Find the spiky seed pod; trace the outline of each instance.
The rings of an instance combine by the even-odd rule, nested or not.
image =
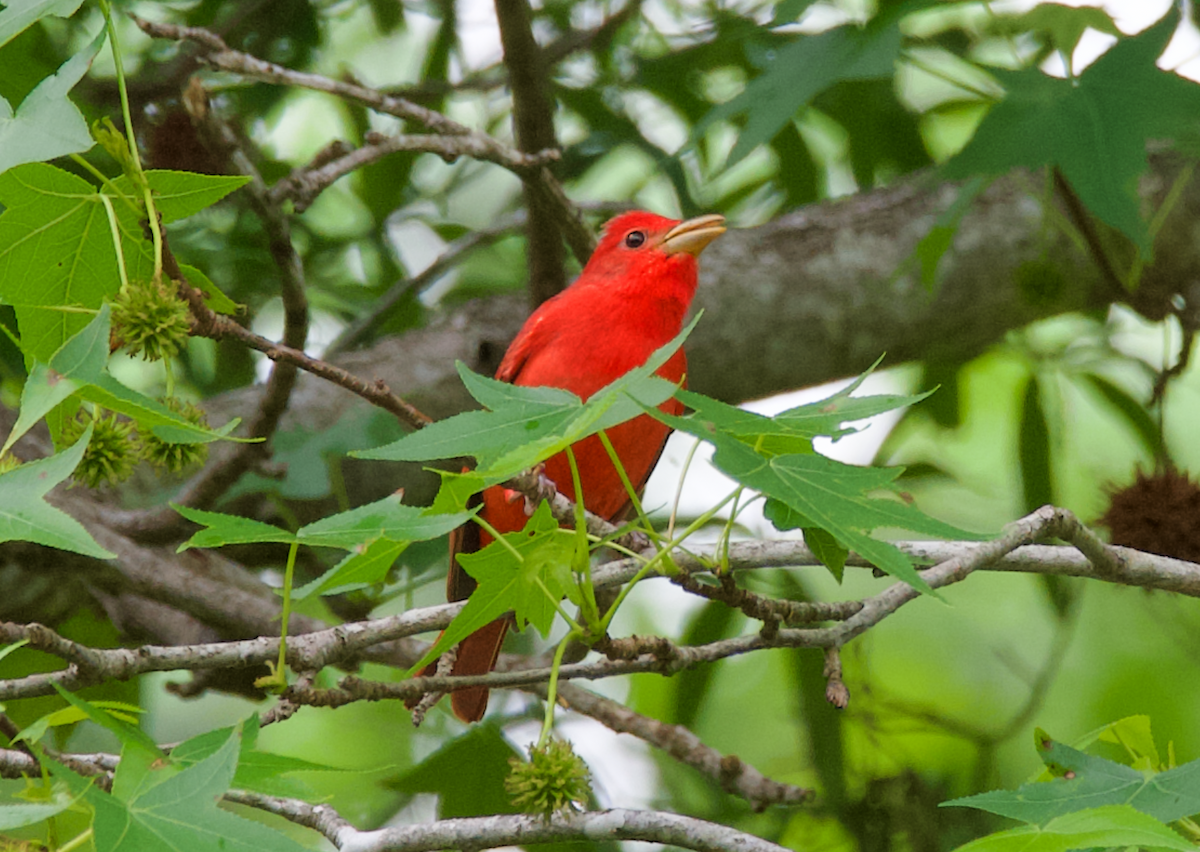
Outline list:
[[[92,437],[73,476],[75,482],[94,488],[106,483],[115,484],[127,479],[141,458],[132,422],[119,420],[115,414],[108,414],[93,420],[89,415],[82,412],[65,424],[63,431],[63,443],[72,445],[82,434],[89,422],[95,424]]]
[[[569,741],[549,739],[543,746],[532,746],[528,763],[516,757],[509,759],[510,773],[505,780],[505,787],[514,805],[527,813],[540,815],[548,822],[554,814],[584,810],[591,796],[590,772],[585,762],[574,751]]]
[[[174,284],[168,280],[160,284],[150,281],[132,281],[114,298],[112,315],[114,326],[114,333],[131,355],[140,355],[147,360],[154,361],[177,355],[187,339],[191,326],[191,315],[187,303],[179,297]]]
[[[1097,522],[1110,530],[1112,543],[1160,555],[1200,562],[1200,487],[1185,474],[1168,465],[1163,470],[1148,474],[1139,469],[1132,484],[1111,493],[1109,506]]]
[[[208,444],[194,444],[172,443],[162,440],[148,430],[143,430],[139,432],[143,456],[154,465],[168,470],[173,473],[178,473],[194,466],[202,464],[207,458]],[[191,423],[207,429],[208,425],[205,412],[193,403],[184,401],[174,397],[167,397],[160,400],[166,407]]]

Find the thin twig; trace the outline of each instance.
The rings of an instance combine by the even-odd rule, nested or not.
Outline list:
[[[684,726],[667,724],[638,713],[620,703],[573,684],[561,684],[557,692],[570,709],[594,719],[611,730],[632,735],[664,751],[676,759],[711,777],[727,792],[746,799],[757,812],[776,804],[798,804],[812,800],[814,794],[812,790],[772,780],[734,755],[724,755],[702,742],[694,733]]]
[[[329,360],[339,353],[353,348],[376,328],[388,319],[392,310],[406,298],[418,295],[426,288],[441,278],[447,271],[475,249],[490,245],[523,225],[526,217],[524,211],[519,211],[501,220],[492,227],[470,232],[449,243],[439,256],[429,266],[413,277],[399,281],[370,306],[362,311],[359,317],[347,325],[333,342],[325,349],[324,358]]]
[[[595,245],[595,238],[583,221],[581,212],[567,197],[561,185],[537,155],[530,157],[503,144],[489,135],[475,131],[437,112],[404,99],[356,84],[309,73],[295,71],[229,48],[221,38],[209,30],[148,21],[132,16],[138,26],[152,38],[192,41],[201,48],[200,60],[211,67],[252,79],[320,91],[353,101],[380,112],[419,123],[436,133],[455,138],[453,146],[457,156],[465,156],[499,165],[523,177],[529,173],[534,180],[527,182],[540,198],[558,212],[560,226],[572,251],[581,263],[586,263]]]
[[[1125,585],[1162,589],[1200,598],[1200,565],[1102,544],[1068,512],[1047,507],[1013,524],[1003,537],[987,543],[897,542],[897,546],[914,557],[937,552],[946,559],[921,574],[934,589],[960,581],[977,569],[1087,577]],[[33,647],[55,653],[72,663],[65,670],[0,681],[0,701],[53,693],[52,683],[71,689],[106,680],[123,680],[148,671],[195,670],[256,665],[271,660],[278,651],[278,638],[266,637],[242,641],[171,647],[146,646],[136,649],[83,649],[41,626],[0,623],[0,638],[7,643],[28,638]],[[612,647],[630,649],[619,658],[564,666],[559,677],[593,679],[638,672],[675,672],[694,665],[767,648],[786,647],[840,647],[921,595],[910,586],[899,582],[856,603],[860,611],[829,627],[787,628],[695,646],[679,646],[662,637],[651,637],[648,644],[614,639]],[[298,671],[311,671],[357,658],[395,659],[373,651],[397,639],[445,627],[464,605],[458,603],[411,610],[399,615],[308,632],[289,641],[288,664]],[[546,681],[548,668],[466,677],[421,677],[398,684],[375,684],[355,679],[344,680],[337,691],[295,689],[287,696],[296,703],[343,704],[356,700],[408,699],[432,691],[452,691],[472,686],[519,687]],[[765,548],[758,541],[730,545],[730,562],[742,568],[816,564],[816,557],[801,542],[776,542]],[[625,560],[598,569],[594,578],[600,588],[627,582],[639,561]],[[1044,534],[1066,538],[1074,543],[1072,548],[1025,545]],[[682,553],[675,560],[685,570],[703,570],[703,563]],[[852,555],[847,565],[863,564],[864,560]]]
[[[416,135],[406,134],[388,135],[373,133],[368,135],[366,144],[356,149],[349,149],[340,156],[294,170],[291,174],[274,185],[270,191],[270,198],[277,203],[289,198],[294,202],[296,213],[304,212],[321,192],[341,177],[391,154],[403,151],[429,153],[437,155],[447,162],[453,162],[465,153],[458,139],[436,134]],[[556,160],[561,156],[559,150],[548,148],[526,155],[527,166],[535,166]]]

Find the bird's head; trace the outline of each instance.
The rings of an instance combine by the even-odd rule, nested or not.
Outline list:
[[[600,241],[581,276],[581,280],[590,280],[607,285],[633,286],[641,290],[664,288],[685,290],[684,298],[690,301],[696,282],[697,269],[696,258],[707,245],[726,230],[723,215],[709,214],[682,221],[667,218],[643,211],[633,211],[616,217],[607,223]]]

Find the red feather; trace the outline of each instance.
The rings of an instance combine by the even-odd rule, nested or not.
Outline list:
[[[706,216],[682,222],[639,211],[623,214],[608,223],[597,248],[578,279],[563,292],[541,305],[529,318],[508,349],[495,377],[521,386],[550,386],[567,389],[585,399],[646,360],[679,333],[697,285],[697,254],[724,230],[720,216]],[[586,509],[606,519],[618,521],[629,505],[628,495],[598,436],[590,437],[571,447],[578,466]],[[609,438],[632,483],[641,491],[662,450],[670,429],[646,414],[608,430]],[[494,667],[509,621],[501,618],[462,641],[452,673],[459,675],[487,673]],[[499,532],[520,531],[527,521],[523,499],[511,500],[501,487],[485,490],[481,515]],[[470,533],[452,538],[448,598],[460,600],[475,586],[458,565],[453,554],[486,546],[492,538],[476,526]],[[486,711],[488,691],[482,687],[452,693],[452,708],[463,721],[477,721]],[[575,492],[565,452],[547,460],[544,471],[561,492],[574,501]],[[680,350],[656,372],[673,383],[684,380],[687,360]],[[668,413],[680,413],[681,405],[672,398],[660,407]]]

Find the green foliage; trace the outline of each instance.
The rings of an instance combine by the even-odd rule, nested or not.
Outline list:
[[[1118,741],[1125,746],[1135,765],[1129,766],[1083,752],[1056,741],[1038,729],[1034,743],[1047,770],[1039,780],[1010,791],[994,791],[944,802],[945,806],[975,808],[1025,822],[1024,826],[992,834],[962,846],[960,850],[999,852],[1022,849],[1068,850],[1077,848],[1130,846],[1183,850],[1195,847],[1167,825],[1200,812],[1200,760],[1169,768],[1162,768],[1145,717],[1134,717],[1102,729],[1098,738]]]
[[[875,496],[881,492],[895,491],[893,483],[902,470],[853,467],[813,453],[810,440],[820,434],[837,438],[851,431],[843,423],[909,405],[924,398],[887,396],[850,397],[866,375],[826,400],[791,409],[769,419],[687,391],[679,396],[696,411],[688,417],[672,417],[656,411],[649,412],[670,426],[714,445],[713,463],[719,470],[769,498],[763,512],[780,529],[804,529],[823,562],[838,575],[848,548],[860,553],[880,569],[927,593],[932,591],[914,570],[911,560],[892,545],[867,535],[877,528],[901,528],[939,537],[974,538],[979,536],[933,519],[899,498]]]
[[[45,79],[28,94],[14,113],[10,104],[0,96],[0,172],[19,165],[85,151],[93,145],[84,117],[66,96],[87,71],[106,39],[106,33],[102,28],[91,43],[69,60],[53,75]]]
[[[1155,66],[1178,15],[1136,36],[1120,35],[1106,12],[1043,3],[1021,16],[979,15],[950,4],[881,2],[873,15],[820,32],[780,31],[808,10],[810,0],[785,0],[768,9],[676,4],[594,36],[576,28],[600,7],[573,0],[533,5],[538,38],[572,58],[555,66],[550,88],[569,131],[557,172],[574,198],[611,198],[688,214],[714,208],[750,224],[821,196],[896,180],[958,148],[939,136],[939,119],[990,110],[942,174],[965,182],[890,283],[936,290],[964,218],[990,177],[1016,166],[1058,168],[1090,214],[1120,232],[1103,236],[1150,251],[1156,231],[1133,191],[1146,169],[1146,139],[1187,140],[1197,113],[1196,85]],[[84,119],[113,109],[112,84],[103,75],[69,95],[104,41],[87,14],[42,26],[41,17],[75,13],[73,0],[9,0],[0,14],[0,308],[3,392],[22,399],[17,423],[0,452],[0,541],[22,539],[107,558],[83,527],[42,499],[89,452],[115,459],[92,424],[70,448],[63,429],[83,404],[98,408],[97,422],[137,430],[144,455],[178,472],[236,426],[211,429],[176,398],[137,392],[108,373],[112,303],[142,282],[174,296],[147,233],[147,189],[187,277],[214,310],[257,324],[278,291],[261,224],[232,203],[212,207],[246,179],[193,173],[186,156],[169,168],[141,170],[113,124],[100,123],[99,145],[66,169],[33,161],[90,149]],[[218,512],[189,514],[205,528],[185,547],[265,542],[333,548],[345,558],[292,595],[296,600],[379,586],[414,541],[427,541],[463,522],[468,497],[589,435],[658,405],[675,390],[646,367],[585,402],[556,390],[513,388],[460,370],[483,411],[460,415],[359,457],[414,461],[472,455],[477,471],[446,476],[435,509],[422,511],[390,498],[319,520],[327,496],[347,497],[329,461],[349,448],[385,444],[364,417],[318,432],[302,423],[274,436],[274,463],[289,465],[285,480],[245,479],[231,497],[267,488],[296,532]],[[848,434],[853,421],[919,401],[920,397],[853,397],[857,385],[827,400],[767,419],[685,391],[677,396],[695,412],[672,423],[714,445],[717,465],[751,492],[737,506],[764,496],[766,515],[781,529],[797,529],[840,584],[849,548],[920,588],[914,566],[881,538],[899,527],[938,537],[967,535],[919,512],[899,490],[899,469],[854,468],[814,454],[813,438]],[[228,784],[278,795],[309,796],[296,774],[321,767],[255,751],[253,725],[209,731],[164,755],[96,702],[43,720],[58,733],[92,717],[120,740],[125,757],[112,795],[56,766],[57,780],[0,809],[0,831],[84,808],[95,809],[96,848],[285,848],[212,804]],[[834,813],[850,815],[862,788],[913,765],[956,784],[969,774],[924,741],[904,758],[890,738],[896,717],[869,703],[859,717],[820,716],[824,679],[817,653],[788,667],[804,695],[767,695],[746,668],[697,667],[668,682],[635,689],[642,712],[662,711],[724,749],[727,739],[770,776],[806,784],[816,772]],[[490,95],[504,75],[469,69],[453,2],[420,7],[428,45],[410,30],[413,7],[373,0],[331,5],[295,0],[229,15],[232,4],[208,1],[169,8],[171,20],[218,29],[232,47],[305,71],[345,64],[347,77],[377,81],[424,105],[478,117],[482,129],[508,126],[506,99]],[[311,305],[350,322],[406,278],[391,228],[416,217],[429,226],[429,241],[456,239],[512,208],[518,182],[484,167],[402,151],[329,189],[309,212],[289,220]],[[1008,341],[1021,363],[1010,405],[987,411],[1012,428],[993,440],[1016,451],[1005,463],[1014,493],[971,479],[987,526],[1052,498],[1070,503],[1075,448],[1064,428],[1081,391],[1137,450],[1154,459],[1166,453],[1161,424],[1139,399],[1145,389],[1111,350],[1083,365],[1079,340],[1048,355],[1026,341]],[[1174,795],[1185,809],[1196,802],[1189,766],[1095,763],[1054,745],[1055,762],[1071,773],[988,805],[1042,818],[980,845],[1056,849],[1125,844],[1179,848],[1158,806]],[[481,585],[446,637],[513,611],[546,632],[563,599],[588,602],[581,555],[598,544],[560,530],[543,505],[524,529],[461,561]],[[282,86],[222,86],[223,111],[248,138],[288,139],[256,162],[270,185],[335,136],[358,142],[380,127],[364,107],[344,104],[331,120],[280,124],[295,106]],[[511,749],[495,728],[480,728],[451,743],[399,781],[396,788],[438,792],[443,816],[511,810],[500,782]],[[185,396],[251,382],[251,356],[224,343],[181,348],[185,309],[172,300],[165,321],[178,335],[142,334],[149,349],[168,350]],[[889,639],[870,649],[877,671],[854,672],[871,686],[890,676],[954,704],[954,665]],[[949,386],[938,397],[942,427],[977,423],[982,403],[957,385],[996,379],[985,364],[938,363],[932,355],[924,373]],[[517,238],[472,254],[471,294],[510,289],[522,280]],[[1051,79],[1039,67],[1052,50],[1070,58],[1086,27],[1116,36],[1117,46],[1074,79]],[[1049,255],[1020,271],[1025,302],[1039,311],[1056,304],[1067,279]],[[713,641],[740,629],[742,615],[712,603],[688,623],[687,642]],[[789,752],[784,734],[744,752],[740,746],[777,705],[791,714],[770,725],[809,733],[815,753]],[[422,324],[436,309],[415,287],[365,337]],[[167,162],[163,113],[171,106],[134,102],[139,134],[149,141],[148,163]],[[61,452],[20,466],[8,451],[45,418]],[[775,812],[767,826],[796,847],[836,848],[851,841],[797,836],[804,816]],[[789,571],[786,582],[753,578],[773,594],[804,599],[829,579]],[[541,784],[540,777],[521,781],[538,812],[581,798]],[[697,809],[731,822],[747,819],[713,787]],[[148,85],[174,54],[159,43],[137,56]],[[1048,236],[1067,226],[1037,190]],[[369,67],[382,46],[389,57],[411,55],[410,66]],[[997,42],[1011,38],[1018,51],[1000,50],[1013,70],[993,69]],[[677,806],[686,796],[666,782],[659,794]],[[938,98],[921,90],[945,68]],[[963,433],[942,431],[934,439],[950,445]],[[576,639],[598,625],[580,617]],[[909,424],[936,413],[921,405]]]
[[[444,514],[401,504],[399,495],[392,495],[370,504],[330,516],[302,527],[294,533],[269,524],[238,516],[177,506],[176,510],[189,520],[205,527],[179,546],[179,552],[196,547],[212,548],[233,544],[276,543],[297,544],[353,550],[379,539],[404,543],[429,539],[444,535],[470,518],[471,512]]]
[[[993,72],[1008,89],[1006,97],[992,108],[966,147],[943,168],[949,179],[1001,174],[1020,166],[1031,168],[1050,166],[1060,169],[1085,206],[1098,218],[1127,235],[1146,254],[1151,250],[1150,235],[1136,196],[1136,181],[1147,170],[1146,147],[1148,139],[1175,138],[1195,130],[1195,117],[1200,106],[1200,87],[1155,64],[1178,25],[1178,14],[1173,10],[1154,26],[1137,35],[1125,37],[1074,80],[1054,79],[1035,68]]]
[[[887,15],[874,19],[865,29],[849,24],[818,34],[801,38],[781,49],[764,66],[762,75],[748,85],[741,94],[713,110],[699,127],[743,113],[747,113],[747,121],[725,163],[729,167],[743,159],[752,149],[774,137],[817,93],[842,80],[868,80],[891,77],[900,51],[901,37],[898,15]]]
[[[670,398],[676,387],[653,373],[673,355],[699,320],[697,316],[676,338],[656,351],[646,362],[592,395],[586,403],[570,392],[556,388],[520,387],[475,374],[459,362],[458,370],[469,392],[487,410],[462,413],[438,422],[383,447],[350,453],[357,458],[403,461],[442,459],[470,455],[479,462],[476,470],[456,484],[452,500],[463,506],[470,494],[515,475],[584,438],[621,423],[639,414],[642,406],[656,406]],[[460,486],[464,479],[470,479],[470,492]]]
[[[508,533],[475,554],[458,554],[458,561],[478,585],[459,614],[428,651],[409,671],[415,673],[468,635],[512,610],[519,630],[531,622],[545,637],[549,632],[560,600],[569,596],[580,602],[574,590],[570,567],[574,551],[573,534],[560,529],[547,504],[543,501],[521,532]]]
[[[518,752],[506,738],[497,724],[485,721],[473,726],[464,733],[447,741],[434,753],[406,772],[385,782],[387,786],[410,796],[419,793],[435,793],[438,797],[438,814],[441,819],[517,812],[505,789],[505,780],[509,773],[509,761],[519,757]]]
[[[79,439],[71,447],[48,458],[26,463],[0,474],[0,541],[28,541],[103,559],[112,558],[113,554],[98,545],[79,522],[44,500],[45,494],[72,474],[80,462],[92,436],[92,427],[88,426]]]
[[[117,786],[126,766],[134,766],[135,748],[127,741],[111,794],[48,756],[42,756],[55,777],[62,779],[71,791],[95,810],[93,828],[97,852],[115,852],[153,848],[167,850],[267,850],[271,852],[298,852],[306,847],[260,823],[244,819],[218,807],[217,800],[231,787],[237,768],[240,745],[239,732],[234,729],[215,753],[183,769],[158,757],[161,766],[140,765],[132,782]]]

